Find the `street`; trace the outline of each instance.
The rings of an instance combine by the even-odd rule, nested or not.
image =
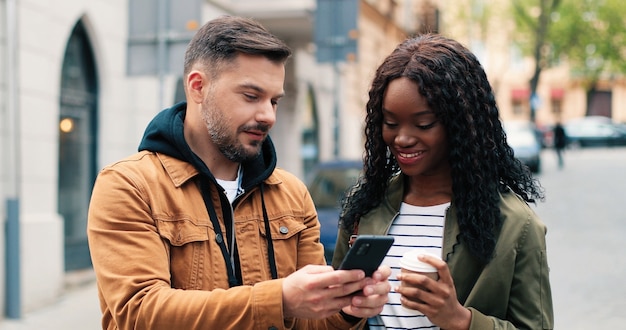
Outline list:
[[[545,188],[546,198],[544,203],[539,202],[535,209],[548,228],[547,239],[548,258],[553,297],[555,318],[555,329],[623,329],[626,322],[626,285],[622,282],[626,277],[626,265],[622,250],[626,236],[626,195],[624,191],[626,184],[626,148],[608,148],[566,150],[564,168],[559,170],[556,163],[556,155],[552,149],[544,150],[542,171],[537,177]]]

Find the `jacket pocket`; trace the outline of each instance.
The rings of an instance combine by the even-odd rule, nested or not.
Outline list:
[[[166,220],[157,220],[156,223],[160,236],[169,241],[172,246],[182,246],[190,242],[205,241],[209,239],[208,234],[208,225],[199,225],[188,219],[168,219]]]
[[[272,240],[287,240],[292,238],[307,228],[304,224],[290,216],[286,216],[276,219],[270,220],[270,228]],[[266,227],[264,221],[260,227],[261,236],[266,237]]]
[[[307,264],[312,264],[319,263],[323,258],[323,250],[316,240],[306,238],[309,236],[314,236],[312,232],[313,228],[309,228],[296,218],[285,216],[270,220],[270,227],[272,243],[274,248],[274,255],[279,277],[284,277],[292,273]],[[260,233],[262,237],[262,243],[264,247],[265,260],[269,260],[269,253],[267,245],[267,237],[264,223],[260,223]]]
[[[206,225],[200,225],[189,219],[168,219],[166,220],[157,220],[156,222],[159,233],[166,246],[169,256],[171,279],[171,288],[185,289],[187,290],[192,289],[196,290],[203,289],[208,289],[202,285],[210,285],[211,281],[203,280],[206,276],[212,277],[206,268],[210,266],[210,263],[204,262],[210,254],[209,234],[208,233],[209,227]]]

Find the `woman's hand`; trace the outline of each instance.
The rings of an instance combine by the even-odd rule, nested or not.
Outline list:
[[[398,274],[397,279],[401,281],[401,285],[394,290],[401,294],[401,302],[405,307],[417,310],[421,312],[428,317],[430,321],[442,329],[453,330],[460,329],[464,330],[469,329],[471,318],[471,312],[463,306],[458,301],[454,284],[447,264],[442,260],[426,255],[420,255],[420,260],[432,265],[436,268],[440,279],[436,281],[424,275],[411,273],[411,274],[404,273]]]

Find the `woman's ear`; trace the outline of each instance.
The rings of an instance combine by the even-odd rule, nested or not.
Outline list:
[[[185,82],[187,92],[188,102],[192,102],[198,104],[202,103],[204,98],[204,93],[205,86],[208,81],[203,73],[199,71],[191,71],[187,76]]]

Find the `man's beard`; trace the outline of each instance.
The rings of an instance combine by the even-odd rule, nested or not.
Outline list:
[[[247,149],[237,138],[240,133],[247,130],[255,130],[267,132],[270,126],[261,124],[244,126],[239,127],[233,135],[229,130],[226,119],[223,112],[217,107],[207,105],[214,102],[211,98],[204,102],[201,113],[209,134],[212,141],[226,158],[235,163],[240,163],[252,160],[259,156],[261,152],[261,147],[264,140],[259,141],[255,140],[251,142],[251,147],[255,147],[253,150]]]

